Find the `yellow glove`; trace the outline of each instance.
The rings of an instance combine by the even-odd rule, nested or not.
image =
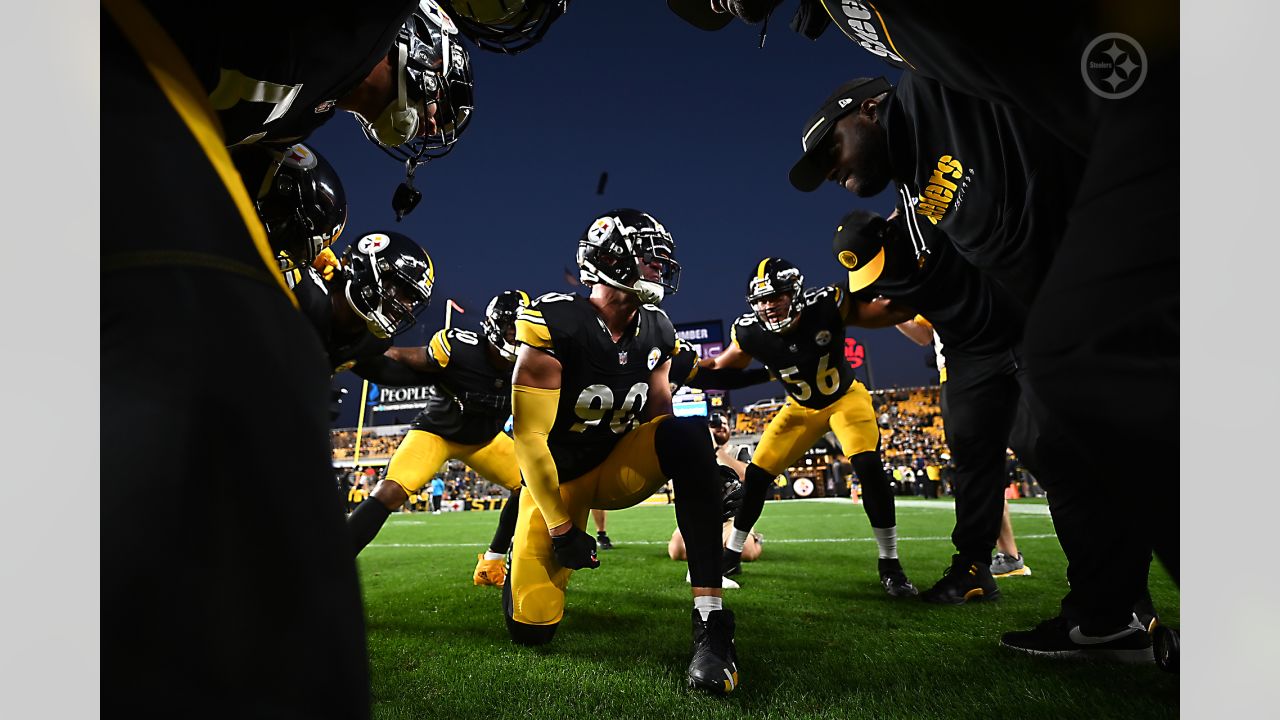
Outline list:
[[[331,281],[337,270],[341,268],[341,263],[334,253],[330,248],[324,248],[316,257],[312,263],[312,267],[319,272],[325,281]]]

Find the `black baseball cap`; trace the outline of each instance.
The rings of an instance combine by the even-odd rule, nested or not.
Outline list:
[[[836,122],[843,117],[858,110],[861,102],[892,90],[893,86],[883,76],[874,78],[859,78],[845,82],[828,98],[817,112],[806,122],[802,131],[802,142],[803,154],[790,171],[789,178],[793,186],[804,192],[810,192],[818,188],[826,177],[825,162],[820,162],[817,156],[817,149],[831,132]]]
[[[710,0],[667,0],[669,9],[693,26],[706,31],[717,31],[725,27],[734,19],[734,15],[728,12],[718,13],[712,10]]]
[[[884,236],[889,223],[877,214],[862,210],[854,210],[843,218],[836,230],[832,245],[833,253],[839,263],[849,271],[848,288],[851,293],[862,290],[876,281],[883,271],[885,259]]]

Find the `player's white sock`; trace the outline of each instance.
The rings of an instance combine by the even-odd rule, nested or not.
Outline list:
[[[726,544],[727,549],[741,553],[743,549],[746,540],[749,534],[749,531],[738,530],[735,526]]]
[[[484,555],[484,560],[489,561],[493,560],[504,559],[505,555],[501,553],[497,553],[490,551],[486,551]]]
[[[879,550],[879,557],[882,559],[898,559],[897,547],[896,526],[887,528],[872,528],[874,533]]]
[[[714,596],[696,596],[694,599],[694,608],[699,611],[701,616],[704,621],[708,620],[710,612],[723,609],[723,601],[722,597]]]

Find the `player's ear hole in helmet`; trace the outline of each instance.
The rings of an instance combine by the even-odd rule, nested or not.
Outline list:
[[[482,50],[510,54],[517,54],[531,48],[542,40],[552,24],[567,11],[569,0],[439,0],[460,27],[460,32]]]
[[[519,308],[530,306],[530,297],[523,290],[509,290],[501,293],[492,298],[487,307],[482,322],[482,329],[486,337],[504,359],[511,361],[516,360],[515,327],[516,316]]]
[[[347,202],[341,181],[331,164],[319,153],[309,146],[297,144],[286,149],[265,193],[255,201],[255,207],[267,231],[272,248],[276,251],[283,271],[308,266],[320,252],[331,245],[341,234],[347,221]]]
[[[780,332],[787,330],[799,318],[801,293],[803,289],[803,277],[798,268],[785,259],[769,257],[760,261],[749,278],[746,299],[762,326],[769,331]]]
[[[427,252],[407,236],[389,231],[377,231],[363,234],[347,248],[342,257],[345,296],[352,309],[364,319],[371,333],[378,337],[389,338],[405,331],[415,324],[417,314],[428,306],[435,280],[433,263]]]
[[[635,294],[645,303],[660,303],[667,294],[674,294],[678,289],[681,265],[674,259],[675,245],[671,235],[662,224],[650,214],[634,209],[624,208],[609,211],[597,217],[579,240],[577,258],[581,281],[588,285],[602,283]]]

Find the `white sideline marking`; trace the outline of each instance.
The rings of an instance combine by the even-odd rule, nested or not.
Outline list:
[[[777,539],[766,537],[764,545],[785,544],[863,542],[875,542],[875,537],[839,538],[793,538]],[[412,544],[372,543],[366,548],[469,548],[482,547],[484,543],[434,543]],[[936,536],[934,537],[899,537],[897,541],[951,541],[950,536]],[[628,540],[618,545],[657,545],[666,546],[669,541]],[[1017,539],[1041,539],[1056,538],[1056,534],[1019,534]]]

